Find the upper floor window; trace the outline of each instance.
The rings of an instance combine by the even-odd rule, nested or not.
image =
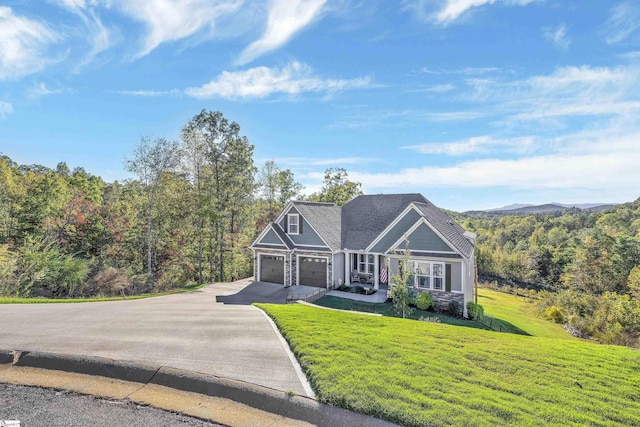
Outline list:
[[[288,234],[295,235],[299,234],[299,215],[297,214],[288,214],[287,216],[288,228]]]

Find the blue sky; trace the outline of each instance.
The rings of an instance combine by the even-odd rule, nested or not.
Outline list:
[[[127,178],[122,165],[142,136],[178,138],[180,127],[202,109],[217,110],[238,123],[254,146],[257,166],[273,158],[281,168],[291,168],[310,193],[318,189],[327,167],[345,167],[367,193],[420,192],[439,206],[455,210],[484,209],[519,202],[535,203],[626,202],[640,195],[640,1],[552,0],[270,0],[56,0],[44,1],[0,0],[0,152],[20,163],[54,166],[62,160],[110,180]]]

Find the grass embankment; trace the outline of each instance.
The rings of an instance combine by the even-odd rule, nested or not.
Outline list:
[[[278,305],[260,304],[262,308],[274,319],[296,355],[321,401],[379,417],[405,425],[438,426],[552,425],[556,426],[613,425],[640,425],[640,352],[623,347],[599,345],[578,341],[552,339],[486,331],[472,328],[383,317],[375,317],[325,310],[299,305]]]
[[[509,330],[509,323],[532,336],[562,339],[568,339],[579,340],[563,329],[561,325],[552,322],[537,316],[534,304],[528,302],[527,298],[483,288],[478,288],[478,301],[484,308],[485,313],[499,320],[506,321],[505,328]]]
[[[326,307],[344,310],[365,312],[370,313],[377,313],[389,317],[400,317],[393,307],[391,303],[371,303],[346,299],[332,296],[326,296],[314,302],[314,304]],[[440,323],[484,329],[489,329],[489,328],[477,322],[451,317],[438,313],[428,311],[424,311],[414,308],[411,314],[406,318],[417,320],[421,318],[428,318],[432,319],[437,318]]]
[[[194,285],[189,287],[169,290],[156,293],[149,293],[137,295],[124,296],[104,297],[78,298],[64,298],[59,299],[45,298],[40,298],[36,297],[32,298],[6,297],[0,297],[0,304],[31,304],[54,303],[74,303],[97,302],[133,300],[155,297],[188,292],[200,289],[205,286],[204,284],[202,285]]]

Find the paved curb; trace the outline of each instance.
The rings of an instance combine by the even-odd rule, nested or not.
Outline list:
[[[159,366],[130,363],[99,357],[85,357],[38,352],[0,350],[0,364],[12,363],[17,366],[31,367],[100,376],[145,384],[155,384],[190,392],[232,400],[260,410],[322,426],[391,426],[396,425],[382,420],[318,402],[307,397],[291,394],[261,386],[236,380]]]

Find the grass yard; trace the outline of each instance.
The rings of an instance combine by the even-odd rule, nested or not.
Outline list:
[[[496,318],[507,322],[533,336],[562,339],[575,340],[579,340],[563,329],[561,325],[552,322],[537,316],[534,304],[528,302],[527,298],[483,288],[478,288],[478,301],[484,308],[484,312]]]
[[[326,296],[314,302],[314,304],[326,307],[344,310],[357,311],[380,314],[384,316],[393,317],[399,317],[392,304],[388,303],[370,303],[331,296]],[[488,330],[489,328],[477,322],[451,317],[437,313],[428,311],[424,311],[414,308],[411,314],[408,318],[417,320],[421,317],[428,318],[438,318],[441,323],[449,324],[453,325],[464,326]]]
[[[150,293],[137,295],[112,297],[73,298],[58,299],[44,298],[29,298],[7,297],[0,297],[0,304],[32,304],[55,303],[74,303],[97,302],[113,301],[134,300],[180,293],[188,292],[200,289],[206,285],[194,285],[184,288],[174,289],[156,293]]]
[[[275,321],[296,355],[321,401],[406,425],[419,426],[491,426],[502,425],[525,426],[623,426],[640,425],[640,351],[617,346],[598,345],[577,340],[562,340],[487,331],[472,328],[386,317],[376,317],[324,310],[296,304],[284,305],[259,304]]]

